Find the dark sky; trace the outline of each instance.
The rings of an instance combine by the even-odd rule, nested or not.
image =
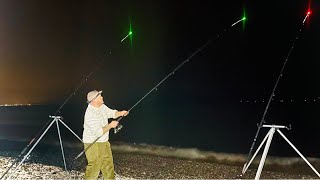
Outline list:
[[[184,93],[188,96],[194,94],[201,99],[216,97],[243,98],[265,98],[270,92],[286,56],[297,33],[308,8],[308,1],[298,1],[265,2],[249,1],[196,1],[192,2],[178,1],[120,1],[116,2],[104,1],[64,1],[1,1],[0,8],[0,85],[0,104],[27,103],[35,104],[60,103],[76,88],[91,71],[95,72],[89,81],[79,90],[80,94],[76,99],[82,99],[90,89],[103,89],[112,100],[132,104],[140,98],[176,66],[190,55],[209,39],[214,39],[216,34],[240,19],[245,8],[248,20],[244,27],[241,23],[202,51],[180,70],[176,77],[162,86],[172,86],[165,93]],[[279,86],[279,91],[285,95],[319,96],[319,86],[317,82],[319,62],[318,44],[319,40],[319,2],[315,1],[311,3],[313,14],[289,59],[283,79]],[[129,38],[120,43],[121,39],[127,35],[130,22],[133,30],[132,43]],[[103,67],[100,71],[95,71],[96,67]]]

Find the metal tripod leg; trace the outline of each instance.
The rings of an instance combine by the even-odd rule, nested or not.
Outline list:
[[[268,151],[270,147],[271,142],[273,137],[274,132],[275,134],[275,129],[273,126],[270,130],[270,133],[268,139],[266,143],[266,146],[265,146],[263,154],[261,158],[257,172],[255,178],[255,180],[258,180],[259,179],[264,165]]]
[[[59,122],[56,118],[55,122],[56,121],[57,128],[59,139],[61,150],[63,158],[64,165],[65,169],[66,172],[67,170],[65,158],[63,147],[60,133],[59,125],[58,122]]]
[[[68,127],[60,118],[58,119],[69,131],[83,143],[82,139]]]
[[[21,165],[26,159],[30,154],[35,147],[43,137],[50,128],[55,121],[55,118],[45,130],[39,138],[35,143],[24,157],[22,160],[14,170],[9,176],[7,179],[11,179],[11,177],[18,169]]]
[[[263,145],[264,143],[267,139],[268,138],[271,131],[270,129],[269,131],[266,136],[265,136],[263,140],[260,144],[256,151],[249,162],[243,169],[243,170],[242,174],[246,174],[245,173],[252,162],[256,156]]]
[[[320,175],[318,172],[308,161],[298,150],[285,136],[279,129],[282,128],[287,128],[286,126],[272,125],[263,125],[263,127],[269,127],[271,128],[260,145],[252,158],[246,167],[244,167],[244,171],[243,174],[245,173],[249,166],[260,149],[268,137],[268,138],[263,154],[261,158],[257,172],[255,178],[256,180],[259,179],[267,156],[268,151],[270,147],[271,142],[273,137],[273,134],[277,131],[288,143],[303,159],[311,168],[317,175],[319,178],[320,176]]]
[[[57,128],[59,139],[61,150],[63,158],[64,165],[65,171],[67,171],[66,162],[63,147],[60,131],[59,125],[59,121],[69,130],[82,142],[82,141],[66,124],[60,119],[63,117],[59,116],[50,116],[50,118],[55,118],[52,121],[39,138],[35,143],[24,157],[22,160],[14,170],[9,176],[7,179],[10,179],[12,176],[18,169],[21,165],[26,159],[30,154],[35,147],[47,132],[53,124],[55,122],[56,122]]]
[[[285,136],[278,128],[277,131],[288,143],[300,156],[309,166],[317,175],[319,178],[320,176],[320,174],[318,172],[308,161],[299,151]]]

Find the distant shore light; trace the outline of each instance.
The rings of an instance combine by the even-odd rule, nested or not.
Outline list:
[[[36,104],[0,104],[0,107],[5,107],[18,106],[31,106]]]

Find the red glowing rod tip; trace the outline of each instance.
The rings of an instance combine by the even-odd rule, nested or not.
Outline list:
[[[309,10],[307,13],[307,15],[310,15],[312,12]]]

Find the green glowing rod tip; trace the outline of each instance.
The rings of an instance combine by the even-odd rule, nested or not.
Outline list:
[[[132,31],[130,31],[129,34],[130,36],[132,33]]]
[[[242,20],[246,20],[246,17],[243,17]]]

